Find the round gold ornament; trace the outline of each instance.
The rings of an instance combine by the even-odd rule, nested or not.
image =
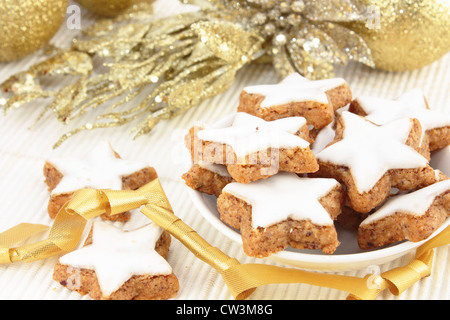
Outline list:
[[[85,8],[92,12],[93,12],[102,16],[109,17],[114,17],[133,4],[134,0],[75,0],[79,3]]]
[[[372,52],[372,56],[377,68],[390,71],[403,71],[417,69],[436,61],[450,50],[450,0],[361,0],[367,7],[368,18],[365,22],[349,23],[349,27],[363,37]]]
[[[12,61],[23,57],[45,46],[58,30],[64,20],[68,4],[68,0],[0,0],[0,62]]]

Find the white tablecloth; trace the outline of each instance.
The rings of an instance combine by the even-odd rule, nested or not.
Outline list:
[[[147,161],[156,168],[163,186],[176,214],[210,243],[243,263],[257,262],[244,254],[241,246],[218,232],[202,217],[193,205],[181,176],[186,169],[180,156],[184,152],[183,135],[196,121],[212,122],[235,111],[238,103],[238,97],[242,87],[253,84],[274,83],[278,80],[271,66],[247,66],[238,73],[234,84],[226,92],[207,101],[174,119],[159,123],[151,134],[132,140],[131,126],[85,132],[73,137],[53,151],[52,144],[69,129],[55,120],[50,113],[30,129],[42,109],[39,100],[0,118],[0,232],[22,222],[39,223],[51,226],[52,222],[47,213],[48,191],[43,181],[42,168],[46,158],[58,155],[82,155],[101,139],[108,139],[123,158]],[[355,95],[368,94],[388,98],[395,98],[410,89],[418,87],[423,89],[432,109],[449,112],[450,54],[423,69],[408,72],[392,73],[368,68],[359,64],[352,64],[337,69],[337,75],[346,79]],[[52,271],[57,257],[27,264],[21,263],[0,266],[0,299],[89,299],[67,289],[52,280]],[[198,259],[178,241],[173,239],[168,259],[180,281],[180,290],[176,299],[233,299],[219,274],[208,265]],[[436,250],[431,276],[420,281],[397,298],[385,290],[377,299],[450,299],[449,245]],[[345,299],[348,294],[337,290],[302,284],[284,284],[261,287],[248,299]],[[38,59],[39,55],[32,55],[19,61],[0,64],[0,81],[5,80],[11,74],[26,68]],[[77,30],[68,30],[64,24],[51,42],[63,46],[76,34]],[[379,266],[382,272],[407,263],[410,255]],[[347,272],[335,273],[362,277],[367,274],[367,269]],[[93,20],[93,15],[83,10],[82,24]],[[173,8],[167,0],[162,7],[167,13]],[[139,215],[129,223],[141,223],[144,217]],[[72,128],[85,122],[84,118],[75,122]]]

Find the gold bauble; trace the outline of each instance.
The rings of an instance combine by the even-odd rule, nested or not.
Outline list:
[[[65,17],[68,5],[68,0],[0,0],[0,62],[12,61],[23,57],[41,48],[47,44],[60,27]]]
[[[367,5],[368,11],[371,15],[365,23],[360,22],[348,24],[350,28],[362,36],[371,50],[377,68],[390,71],[403,71],[417,69],[436,61],[450,50],[450,0],[363,0],[362,2]]]
[[[133,4],[134,0],[75,0],[79,3],[85,8],[92,12],[93,12],[102,16],[109,17],[114,17]]]

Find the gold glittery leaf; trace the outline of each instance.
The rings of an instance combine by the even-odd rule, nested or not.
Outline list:
[[[217,95],[225,90],[233,83],[236,70],[230,67],[223,67],[201,78],[191,80],[176,88],[171,92],[167,99],[168,105],[175,110],[176,109],[186,109],[198,104],[205,99]]]
[[[32,76],[35,81],[39,77],[47,75],[86,75],[91,73],[93,69],[93,65],[90,56],[82,52],[71,51],[69,52],[62,51],[44,61],[43,61],[31,66],[28,70],[20,72],[12,76],[2,83],[0,87],[3,91],[12,89],[13,84],[22,83],[26,80],[24,76],[28,75]]]
[[[374,62],[371,55],[371,50],[367,45],[362,37],[355,32],[340,25],[326,22],[318,25],[318,27],[328,34],[334,40],[337,45],[338,49],[334,50],[334,52],[342,52],[346,54],[349,59],[360,62],[374,68],[375,66]]]
[[[296,71],[289,57],[286,49],[284,45],[279,47],[275,47],[271,50],[271,54],[273,58],[273,65],[276,71],[281,78],[284,78],[290,74]],[[299,58],[298,56],[299,60],[300,62],[300,56]]]
[[[249,59],[248,54],[255,43],[262,42],[262,39],[247,32],[237,24],[218,20],[216,21],[206,21],[197,23],[192,26],[192,28],[200,38],[200,41],[206,45],[216,56],[228,62],[233,63],[237,62],[243,58],[245,59]]]
[[[33,101],[37,99],[50,97],[55,93],[48,91],[42,91],[38,92],[30,92],[19,95],[17,95],[7,100],[3,98],[0,98],[0,106],[3,105],[5,115],[8,112],[12,109],[18,108],[27,103]]]
[[[13,75],[0,85],[0,92],[7,93],[9,97],[1,97],[4,112],[7,113],[11,108],[16,108],[28,102],[41,98],[46,98],[55,95],[55,92],[44,89],[40,84],[39,78],[50,77],[56,75],[87,76],[93,71],[93,65],[90,56],[81,52],[64,52],[59,52],[55,55],[44,61],[31,66],[28,70]]]
[[[296,33],[296,40],[293,44],[305,51],[306,51],[308,55],[316,58],[316,60],[324,61],[328,61],[330,63],[336,63],[343,64],[347,63],[348,59],[346,54],[342,52],[337,44],[332,37],[331,37],[325,32],[315,26],[316,25],[306,25]]]
[[[299,50],[296,54],[294,59],[291,51],[291,60],[296,72],[301,74],[310,79],[320,79],[332,77],[334,76],[334,70],[333,65],[329,60],[319,58],[315,55],[311,54],[307,51],[303,50]],[[289,48],[293,48],[290,45]]]
[[[302,64],[302,68],[299,68],[302,74],[306,77],[313,80],[325,79],[326,78],[331,78],[335,76],[333,64],[329,61],[325,60],[319,60],[305,51],[303,51],[302,54],[304,58]]]
[[[174,67],[174,72],[179,72],[186,68],[186,67],[191,66],[196,64],[216,57],[214,53],[203,43],[202,42],[198,42],[194,44],[193,49],[190,55],[185,59],[181,61],[178,65]]]

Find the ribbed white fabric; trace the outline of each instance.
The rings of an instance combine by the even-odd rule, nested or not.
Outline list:
[[[52,150],[52,145],[68,128],[61,125],[49,114],[33,128],[28,130],[42,109],[39,100],[0,118],[0,232],[22,222],[42,223],[50,226],[52,222],[46,213],[48,197],[42,174],[42,168],[46,158],[55,155],[83,154],[99,140],[107,138],[124,158],[147,161],[155,167],[176,214],[208,241],[244,264],[257,261],[246,256],[239,244],[233,242],[215,230],[199,213],[192,203],[180,175],[186,170],[180,156],[184,151],[183,135],[196,121],[213,122],[235,111],[237,106],[239,93],[244,86],[269,83],[279,81],[270,65],[252,65],[239,72],[233,85],[226,92],[207,101],[172,120],[161,122],[152,133],[133,141],[130,132],[132,126],[82,133],[73,137],[56,150]],[[388,98],[395,98],[409,89],[418,87],[423,89],[433,109],[449,112],[450,54],[425,68],[408,72],[394,73],[371,69],[356,63],[337,68],[337,76],[345,78],[351,87],[354,95],[367,94]],[[56,257],[28,264],[18,263],[0,267],[0,299],[88,299],[61,286],[51,278]],[[206,264],[199,260],[177,241],[173,240],[168,259],[180,281],[180,290],[176,299],[233,299],[220,275]],[[431,276],[419,282],[397,298],[386,291],[377,299],[450,299],[449,245],[437,249]],[[260,287],[249,299],[345,299],[348,293],[304,284],[288,284]],[[35,54],[16,62],[0,64],[0,81],[4,81],[9,75],[26,68],[39,59],[39,55]],[[65,45],[78,31],[68,30],[64,23],[51,42],[60,45]],[[412,256],[407,256],[380,266],[382,272],[406,263]],[[94,15],[82,10],[82,27],[95,19]],[[168,13],[173,11],[173,1],[162,1],[161,9]],[[362,277],[366,274],[366,270],[337,273]],[[136,217],[129,223],[130,228],[143,221]],[[79,119],[78,125],[86,119]],[[21,196],[26,194],[26,202]]]

